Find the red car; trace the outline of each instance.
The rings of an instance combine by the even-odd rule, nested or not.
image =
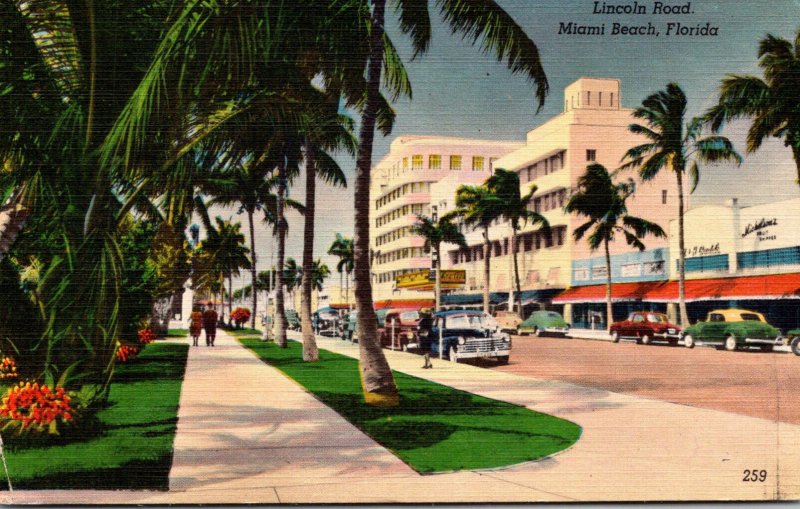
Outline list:
[[[639,344],[650,344],[654,340],[668,341],[670,345],[677,345],[681,330],[677,325],[670,323],[666,315],[662,313],[645,311],[631,313],[627,319],[620,322],[616,322],[611,325],[610,332],[615,343],[623,339],[635,340]]]
[[[394,339],[394,349],[399,350],[406,350],[418,348],[418,334],[419,324],[421,317],[418,310],[408,309],[392,309],[387,311],[383,322],[383,326],[379,326],[378,333],[381,345],[386,348],[392,348],[393,337]]]

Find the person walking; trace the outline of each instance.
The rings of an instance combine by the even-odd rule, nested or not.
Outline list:
[[[193,346],[198,346],[199,338],[201,331],[203,327],[203,315],[198,307],[194,307],[192,312],[190,315],[190,323],[189,327],[190,335],[193,340]]]
[[[212,307],[208,307],[203,314],[203,325],[206,335],[206,344],[213,347],[215,339],[217,326],[218,316],[217,312]]]

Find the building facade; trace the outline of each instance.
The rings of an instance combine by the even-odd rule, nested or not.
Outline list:
[[[377,306],[383,301],[394,301],[409,299],[432,298],[432,292],[422,292],[397,288],[396,280],[399,275],[431,268],[431,256],[424,248],[424,239],[410,232],[419,215],[430,216],[436,204],[432,203],[432,192],[437,183],[445,183],[452,196],[460,184],[479,184],[491,175],[493,162],[498,158],[522,146],[522,143],[436,136],[400,136],[393,141],[388,155],[372,168],[370,197],[372,203],[370,220],[372,260],[373,293]]]
[[[523,303],[532,306],[550,306],[552,296],[574,285],[589,285],[605,279],[605,261],[596,263],[600,253],[591,251],[585,239],[574,241],[573,231],[587,219],[565,213],[563,207],[589,164],[600,163],[610,171],[617,170],[627,150],[647,140],[630,132],[628,125],[637,122],[631,109],[622,107],[620,81],[615,79],[581,78],[564,89],[564,111],[528,133],[524,146],[495,161],[494,167],[518,172],[522,191],[526,195],[535,184],[536,190],[530,209],[545,215],[552,229],[548,236],[530,224],[524,226],[519,234],[517,249]],[[482,232],[469,232],[468,237],[469,249],[451,249],[448,258],[451,267],[467,269],[467,287],[462,293],[475,292],[476,297],[487,283],[492,292],[509,292],[514,281],[510,242],[510,225],[505,222],[497,222],[488,233],[492,244],[490,281],[484,281]],[[636,181],[636,192],[628,201],[629,213],[658,223],[666,231],[672,218],[677,216],[676,184],[671,174],[666,171],[649,181],[640,183],[634,170],[626,170],[616,174],[617,181]],[[668,239],[645,239],[649,251],[642,256],[623,241],[615,241],[611,247],[612,257],[617,263],[612,269],[619,279],[666,279],[668,275],[667,259]],[[571,306],[562,309],[571,321]],[[466,300],[452,295],[451,300]]]

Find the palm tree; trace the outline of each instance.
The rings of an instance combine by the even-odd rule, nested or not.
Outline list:
[[[324,282],[331,274],[329,267],[319,259],[318,259],[313,262],[311,273],[312,275],[311,279],[312,281],[312,289],[318,292],[323,290]]]
[[[707,111],[706,116],[714,132],[718,132],[725,122],[738,118],[752,118],[753,122],[749,130],[747,140],[747,152],[752,153],[758,150],[767,137],[783,138],[784,142],[792,151],[798,177],[797,183],[800,182],[800,30],[799,28],[794,43],[770,34],[760,41],[758,50],[759,66],[763,69],[764,79],[749,75],[729,75],[722,82],[718,104]]]
[[[283,273],[283,284],[285,285],[286,291],[290,294],[292,303],[294,303],[294,293],[297,288],[301,286],[301,283],[303,274],[303,270],[302,266],[298,265],[295,259],[290,257],[285,261]]]
[[[358,329],[361,338],[377,338],[376,322],[372,300],[372,285],[370,273],[369,244],[370,175],[376,121],[382,120],[378,127],[386,127],[385,115],[379,118],[379,113],[385,104],[380,92],[384,59],[391,44],[384,32],[386,0],[370,0],[371,7],[368,61],[366,68],[366,92],[361,115],[358,152],[356,161],[354,254],[355,264],[355,294],[358,312]],[[548,83],[540,62],[538,50],[534,43],[503,9],[492,0],[465,2],[461,0],[442,0],[437,2],[443,19],[448,22],[454,33],[460,33],[473,42],[480,40],[483,51],[494,53],[499,60],[505,60],[512,71],[524,73],[535,85],[540,109],[548,90]],[[386,359],[376,341],[359,341],[362,382],[368,404],[395,406],[399,401],[396,386]],[[397,7],[401,30],[411,36],[415,56],[426,51],[431,40],[431,25],[428,12],[429,2],[423,0],[416,2],[398,2]],[[387,85],[399,84],[398,73],[390,73]],[[386,62],[390,65],[399,63],[399,57]],[[407,93],[411,89],[405,86],[398,90]]]
[[[538,189],[536,185],[531,185],[529,193],[525,195],[521,195],[519,175],[515,172],[497,168],[492,176],[487,179],[484,185],[495,200],[499,200],[499,206],[494,210],[498,215],[508,221],[511,228],[511,236],[510,255],[513,262],[513,270],[515,287],[518,297],[521,293],[521,287],[519,275],[517,255],[517,237],[521,226],[529,222],[535,226],[539,226],[546,234],[550,233],[549,223],[545,217],[537,212],[530,210],[535,195]],[[514,289],[512,286],[509,298],[509,311],[515,302]],[[522,315],[522,302],[520,298],[519,303],[519,314]]]
[[[441,298],[441,272],[442,268],[440,247],[443,242],[455,244],[466,249],[467,246],[464,235],[460,232],[458,226],[451,220],[456,216],[452,214],[447,214],[442,216],[436,221],[429,217],[422,215],[418,216],[417,222],[411,228],[411,234],[422,236],[425,240],[424,247],[426,251],[432,251],[433,257],[435,261],[435,310],[439,310]]]
[[[685,299],[685,244],[684,221],[684,180],[687,170],[692,182],[692,193],[699,180],[699,163],[716,163],[724,161],[731,161],[741,165],[742,158],[734,149],[729,139],[721,136],[700,137],[704,121],[700,118],[694,118],[684,125],[687,102],[685,94],[677,84],[671,82],[664,91],[660,91],[648,96],[634,112],[634,117],[646,120],[646,125],[630,124],[629,131],[642,135],[648,139],[647,143],[629,149],[623,158],[626,162],[620,169],[638,168],[640,177],[645,181],[653,179],[663,168],[669,168],[675,173],[678,191],[679,245],[679,304],[680,324],[686,326],[688,322]]]
[[[494,220],[499,216],[502,205],[501,199],[493,194],[484,186],[461,185],[456,192],[456,205],[458,209],[458,214],[462,219],[465,225],[482,229],[484,242],[483,254],[484,264],[483,312],[489,313],[490,295],[491,243],[489,237],[489,228]]]
[[[301,317],[303,340],[303,358],[307,361],[316,361],[319,357],[311,321],[311,300],[315,274],[313,257],[316,181],[318,177],[334,185],[346,187],[346,180],[343,171],[328,152],[342,148],[354,154],[356,149],[351,118],[338,113],[340,94],[325,95],[320,93],[310,101],[308,118],[306,126],[304,154],[306,170],[306,205],[303,256],[303,273],[301,293]]]
[[[346,237],[337,232],[335,239],[328,250],[328,254],[339,258],[336,269],[340,276],[340,288],[345,287],[345,300],[348,301],[349,297],[349,283],[350,275],[353,271],[354,267],[353,248],[353,242],[352,238]],[[341,284],[342,276],[344,276],[344,285]]]
[[[648,234],[657,237],[665,237],[665,233],[659,225],[628,214],[626,201],[634,192],[636,184],[632,181],[615,184],[606,168],[599,164],[589,165],[585,174],[578,179],[576,191],[570,197],[565,207],[565,212],[578,214],[587,218],[587,222],[576,228],[572,233],[577,242],[592,230],[587,238],[588,246],[594,251],[603,246],[605,254],[607,277],[606,285],[607,329],[613,322],[610,244],[618,233],[623,235],[627,244],[637,248],[641,251],[646,247],[640,240]]]

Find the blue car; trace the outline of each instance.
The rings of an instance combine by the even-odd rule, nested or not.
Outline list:
[[[432,356],[439,357],[440,348],[443,356],[454,362],[460,362],[467,359],[495,358],[501,364],[508,364],[512,342],[508,334],[496,331],[494,325],[489,322],[483,312],[471,310],[452,310],[436,313],[432,318],[424,319],[420,324],[420,340],[422,348],[431,352]]]

